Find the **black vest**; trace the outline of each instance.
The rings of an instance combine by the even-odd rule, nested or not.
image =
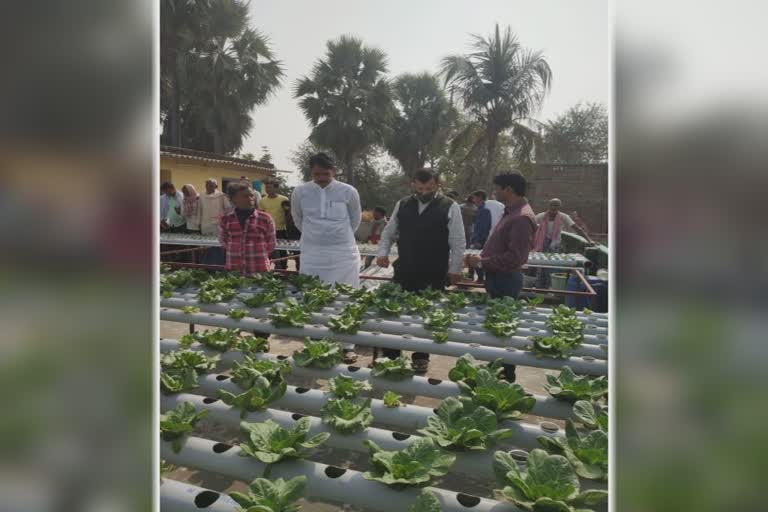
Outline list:
[[[448,216],[453,200],[441,194],[431,201],[424,211],[419,215],[418,200],[412,196],[402,199],[399,206],[397,215],[398,229],[398,257],[395,263],[396,270],[405,274],[417,273],[422,274],[436,274],[447,275],[450,251],[449,240]]]

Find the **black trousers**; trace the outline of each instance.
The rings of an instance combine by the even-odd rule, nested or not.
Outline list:
[[[270,255],[270,259],[274,260],[275,259],[287,256],[289,254],[285,251],[275,250]],[[275,269],[287,269],[287,259],[282,261],[275,262]],[[287,235],[286,230],[277,230],[276,233],[276,239],[286,239]]]
[[[393,282],[397,283],[406,291],[416,292],[431,288],[442,291],[444,290],[447,282],[447,272],[418,273],[416,272],[404,272],[396,264]],[[395,359],[401,356],[401,351],[396,349],[383,349],[383,355],[391,359]],[[414,352],[412,355],[412,361],[423,360],[429,361],[430,354],[422,352]]]

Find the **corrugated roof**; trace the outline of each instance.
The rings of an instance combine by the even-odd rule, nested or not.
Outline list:
[[[231,165],[274,173],[275,172],[290,172],[275,169],[272,164],[267,164],[235,157],[183,148],[167,146],[160,146],[160,152],[161,156],[165,156],[217,163],[225,163]]]

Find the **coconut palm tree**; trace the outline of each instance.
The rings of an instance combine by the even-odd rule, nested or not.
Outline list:
[[[315,64],[310,77],[303,77],[297,81],[294,93],[305,116],[313,128],[308,140],[319,147],[329,148],[342,162],[348,184],[355,185],[354,160],[371,146],[382,142],[392,116],[392,104],[390,87],[386,79],[387,65],[386,55],[379,49],[364,46],[362,40],[349,36],[343,36],[336,40],[328,41],[326,55]]]
[[[434,163],[436,157],[442,154],[447,142],[447,138],[456,115],[455,111],[451,106],[437,80],[434,76],[428,73],[419,74],[403,74],[396,79],[392,87],[393,91],[395,110],[392,128],[385,141],[385,148],[400,164],[406,176],[410,178],[415,171],[424,166],[427,161]]]
[[[488,184],[496,172],[500,134],[510,131],[512,137],[522,143],[521,157],[525,160],[525,152],[530,153],[531,147],[530,142],[537,133],[525,124],[536,123],[530,117],[537,111],[550,88],[552,73],[549,65],[541,52],[524,49],[508,26],[502,35],[497,23],[494,33],[488,38],[473,34],[472,53],[447,57],[442,60],[441,72],[449,89],[474,121],[467,128],[467,133],[458,135],[463,138],[479,131],[473,142],[473,148],[485,147],[485,167],[481,182]]]

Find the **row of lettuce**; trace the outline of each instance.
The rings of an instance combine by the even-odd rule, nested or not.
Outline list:
[[[334,303],[341,295],[350,299],[338,315],[332,315],[326,325],[332,332],[342,334],[356,334],[370,312],[385,318],[397,319],[402,314],[422,316],[424,327],[432,333],[432,339],[437,343],[445,343],[448,339],[448,328],[458,320],[458,310],[470,306],[484,305],[485,317],[482,325],[485,331],[495,336],[503,338],[515,335],[521,323],[520,314],[524,309],[537,307],[543,299],[516,300],[511,298],[491,299],[484,293],[445,292],[429,289],[419,292],[404,291],[395,283],[386,283],[374,289],[354,289],[345,285],[329,285],[312,276],[296,275],[285,277],[270,273],[247,276],[232,273],[214,274],[198,270],[179,270],[161,274],[161,292],[166,299],[179,289],[197,288],[197,299],[201,304],[224,303],[237,299],[250,308],[270,307],[268,315],[274,327],[303,327],[311,322],[311,315]],[[573,309],[560,304],[546,320],[549,336],[528,336],[531,344],[526,348],[539,357],[565,359],[584,342],[584,325]],[[248,310],[232,308],[227,315],[234,320],[240,320],[248,316]],[[194,305],[181,308],[186,313],[200,312]],[[257,293],[241,293],[244,288],[258,287]],[[291,291],[297,291],[296,297],[289,297]]]
[[[511,430],[502,428],[501,422],[519,419],[533,408],[535,401],[521,386],[504,380],[502,362],[480,363],[468,354],[458,359],[449,376],[460,388],[461,396],[445,398],[420,432],[424,436],[400,451],[384,451],[370,441],[365,441],[370,455],[370,469],[364,477],[394,487],[423,486],[446,474],[455,459],[454,451],[489,451],[498,441],[512,436]],[[547,391],[557,399],[573,404],[573,419],[567,419],[565,439],[541,436],[538,440],[542,448],[531,451],[524,467],[519,466],[506,451],[496,451],[493,457],[494,470],[499,486],[497,495],[524,510],[553,510],[574,511],[601,502],[606,496],[604,491],[580,491],[579,477],[606,482],[608,473],[608,414],[604,404],[608,390],[607,379],[578,376],[564,366],[559,376],[548,375]],[[223,403],[240,410],[243,418],[251,411],[262,410],[283,396],[287,389],[286,377],[291,367],[287,361],[256,359],[255,354],[266,349],[266,340],[243,335],[232,329],[219,329],[185,336],[181,341],[187,345],[195,341],[221,351],[233,349],[245,351],[244,360],[234,363],[230,377],[243,393],[218,390]],[[241,422],[246,441],[241,446],[240,455],[253,457],[268,465],[303,457],[306,450],[321,445],[331,434],[322,433],[308,438],[309,418],[301,418],[288,430],[271,421],[256,424]],[[372,424],[371,399],[359,395],[371,390],[370,383],[339,374],[329,382],[329,397],[321,411],[321,420],[341,436],[363,430]],[[195,388],[198,374],[214,370],[220,356],[207,356],[201,351],[182,349],[164,355],[161,360],[163,389],[168,394]],[[186,402],[161,417],[161,435],[178,450],[184,437],[206,413]],[[293,361],[298,367],[332,368],[341,362],[342,352],[339,344],[326,340],[307,340],[304,349],[294,353]],[[370,375],[387,379],[403,379],[414,375],[409,359],[403,358],[376,360]],[[253,485],[261,489],[269,485],[294,489],[299,482],[257,482],[252,483],[251,495],[232,496],[245,510],[255,506]],[[434,510],[436,499],[425,491],[412,510]],[[402,405],[397,394],[390,391],[384,395],[385,407],[398,407]]]

